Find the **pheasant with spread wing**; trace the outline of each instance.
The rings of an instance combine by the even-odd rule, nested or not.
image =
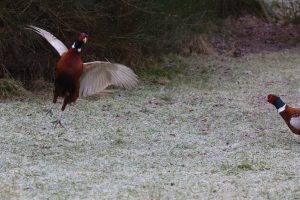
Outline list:
[[[84,33],[81,33],[78,38],[69,49],[58,39],[53,35],[47,31],[35,26],[28,26],[26,28],[35,32],[47,40],[56,50],[59,54],[60,58],[55,69],[55,76],[53,104],[47,113],[51,112],[53,107],[57,101],[58,97],[63,97],[64,101],[62,106],[60,115],[57,121],[56,125],[60,124],[62,126],[61,120],[63,111],[65,110],[67,104],[74,103],[78,97],[83,97],[95,94],[100,92],[110,85],[114,85],[128,89],[132,89],[138,84],[138,77],[131,69],[121,64],[99,61],[83,63],[80,54],[82,46],[87,42],[88,35]]]

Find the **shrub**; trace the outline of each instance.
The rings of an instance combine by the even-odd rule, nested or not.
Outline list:
[[[36,34],[24,29],[25,25],[31,24],[46,29],[58,37],[69,47],[79,32],[84,31],[90,35],[89,43],[83,50],[83,58],[88,61],[97,59],[121,62],[135,68],[141,67],[151,58],[157,58],[166,53],[177,53],[181,51],[182,41],[198,38],[196,35],[207,30],[215,19],[240,12],[245,9],[249,11],[254,8],[255,12],[259,10],[257,1],[239,0],[188,0],[184,1],[178,0],[151,0],[147,1],[135,0],[70,0],[66,1],[54,0],[35,0],[31,1],[17,0],[1,0],[0,5],[0,64],[5,66],[13,77],[26,83],[36,79],[53,80],[53,72],[58,56],[54,49]],[[0,78],[6,75],[0,71]],[[199,40],[199,44],[206,42]]]

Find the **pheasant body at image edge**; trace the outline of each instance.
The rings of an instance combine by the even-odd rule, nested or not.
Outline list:
[[[278,112],[292,132],[298,135],[300,135],[300,109],[291,107],[283,102],[280,97],[277,96],[272,94],[269,94],[267,98],[267,101],[273,105],[275,106],[278,111]]]

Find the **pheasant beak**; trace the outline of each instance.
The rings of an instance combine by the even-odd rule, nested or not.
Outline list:
[[[86,36],[83,40],[84,44],[85,43],[87,42],[87,38]]]

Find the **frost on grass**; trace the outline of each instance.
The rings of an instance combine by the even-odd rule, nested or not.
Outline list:
[[[237,199],[293,199],[299,197],[300,191],[299,183],[300,149],[297,138],[287,129],[274,108],[266,103],[266,94],[273,93],[280,95],[288,104],[299,106],[299,51],[292,50],[279,53],[259,54],[237,59],[209,57],[194,57],[183,60],[188,67],[178,79],[164,85],[141,85],[134,91],[79,100],[76,106],[66,109],[63,121],[67,129],[60,128],[54,129],[52,122],[58,117],[61,101],[55,108],[54,116],[45,116],[45,110],[52,104],[49,98],[35,97],[20,101],[7,101],[0,103],[0,198],[39,199],[66,199],[81,198],[96,199],[100,197],[104,199],[216,199],[224,198]]]

